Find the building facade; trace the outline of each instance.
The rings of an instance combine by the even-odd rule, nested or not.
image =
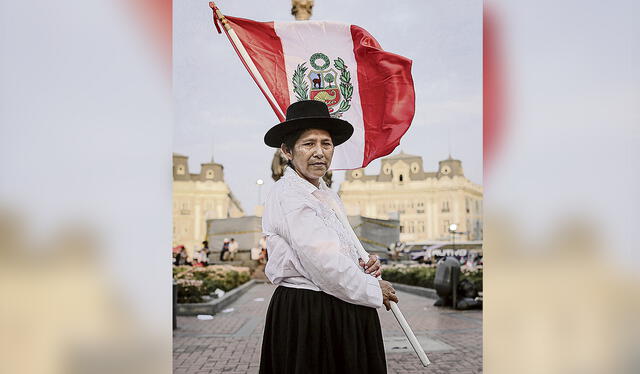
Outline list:
[[[449,230],[450,223],[457,224],[456,240],[483,240],[483,209],[482,205],[483,191],[481,186],[470,181],[464,175],[461,161],[450,158],[439,162],[438,170],[434,172],[425,172],[422,157],[402,153],[381,159],[381,169],[378,175],[366,175],[363,168],[345,172],[345,181],[341,184],[339,192],[348,214],[381,219],[398,219],[400,223],[400,241],[407,242],[450,241],[452,235]]]
[[[223,165],[213,162],[201,164],[200,173],[190,173],[188,166],[188,156],[173,154],[173,246],[184,245],[191,256],[195,249],[201,246],[202,241],[206,240],[207,235],[206,220],[210,219],[234,217],[242,217],[244,213],[239,202],[233,195],[230,189],[224,180]]]

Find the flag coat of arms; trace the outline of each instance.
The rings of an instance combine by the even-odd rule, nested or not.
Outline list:
[[[410,125],[415,111],[415,96],[411,70],[412,60],[384,51],[372,35],[362,28],[354,25],[322,21],[262,22],[227,16],[225,20],[236,35],[245,51],[241,51],[232,42],[241,59],[273,108],[279,119],[283,122],[286,109],[291,103],[303,100],[316,100],[324,102],[328,106],[331,116],[346,120],[354,126],[354,133],[350,140],[335,149],[332,170],[353,169],[367,166],[372,160],[389,154],[395,149]],[[250,64],[254,65],[259,74],[253,74]],[[250,58],[250,62],[243,60],[243,55]],[[230,32],[224,28],[231,40]]]

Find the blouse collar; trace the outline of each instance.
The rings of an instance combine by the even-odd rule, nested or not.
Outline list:
[[[297,172],[291,168],[292,167],[287,166],[284,171],[283,177],[300,187],[305,191],[310,194],[318,190],[314,185],[305,179],[299,176]],[[330,190],[327,186],[323,178],[320,178],[319,183],[320,187],[319,189],[325,191]]]

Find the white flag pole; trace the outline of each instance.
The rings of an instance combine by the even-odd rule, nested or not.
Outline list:
[[[424,367],[429,366],[430,362],[427,356],[413,332],[411,328],[405,319],[402,313],[395,302],[391,301],[390,302],[391,309],[395,317],[419,358]]]
[[[390,301],[391,310],[417,355],[425,368],[430,362],[427,356],[413,332],[396,303],[392,301]],[[345,213],[331,197],[328,197],[330,205],[343,225],[350,234],[353,240],[358,247],[358,251],[360,255],[365,263],[369,260],[364,258],[368,254],[351,226]]]
[[[273,108],[280,120],[284,120],[285,116],[276,101],[263,78],[244,47],[242,43],[226,18],[213,2],[209,2],[209,4],[214,13],[214,23],[219,20],[236,51],[258,86],[268,100],[271,107]],[[218,26],[216,22],[216,29]]]

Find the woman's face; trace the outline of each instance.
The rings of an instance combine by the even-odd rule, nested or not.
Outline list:
[[[310,129],[303,132],[295,144],[292,150],[289,150],[285,147],[280,147],[288,159],[292,161],[293,166],[300,176],[304,178],[319,188],[319,179],[325,175],[330,166],[334,150],[333,143],[329,132],[325,130],[315,129]]]

